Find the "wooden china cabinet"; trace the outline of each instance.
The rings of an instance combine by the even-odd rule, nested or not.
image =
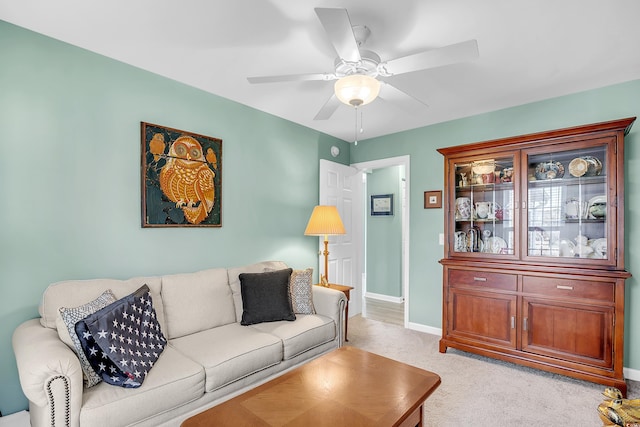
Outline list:
[[[450,347],[619,388],[626,395],[627,388],[623,374],[624,309],[625,280],[631,275],[624,269],[624,139],[636,117],[607,122],[440,149],[445,158],[445,257],[440,261],[443,266],[443,334],[439,344],[441,353]]]

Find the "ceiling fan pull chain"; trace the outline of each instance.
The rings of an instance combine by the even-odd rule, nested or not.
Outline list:
[[[357,146],[358,140],[358,113],[358,108],[356,105],[354,109],[355,111],[355,120],[354,139],[354,145]]]

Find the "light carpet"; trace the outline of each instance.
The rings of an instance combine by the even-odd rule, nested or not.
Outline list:
[[[424,426],[602,426],[597,411],[598,404],[602,402],[604,386],[484,357],[452,349],[443,354],[438,351],[439,336],[406,329],[400,326],[364,318],[358,315],[349,319],[348,330],[349,345],[437,373],[442,379],[441,386],[426,400]],[[640,398],[640,382],[628,381],[630,398]]]

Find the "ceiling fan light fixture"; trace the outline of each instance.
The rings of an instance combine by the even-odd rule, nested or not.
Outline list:
[[[336,81],[334,88],[336,96],[342,103],[355,107],[365,105],[371,102],[378,96],[380,89],[380,82],[373,77],[362,74],[354,74],[343,77]]]

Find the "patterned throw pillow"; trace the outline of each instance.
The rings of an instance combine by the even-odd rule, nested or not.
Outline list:
[[[59,310],[60,315],[67,329],[77,355],[78,355],[84,375],[85,387],[91,387],[101,382],[101,378],[95,372],[91,366],[85,355],[75,330],[75,324],[79,321],[103,308],[116,301],[117,299],[111,290],[107,290],[96,299],[81,306],[72,308],[60,307]]]
[[[312,284],[313,268],[308,268],[304,270],[293,270],[290,280],[290,291],[294,313],[301,314],[316,314],[312,297]]]

